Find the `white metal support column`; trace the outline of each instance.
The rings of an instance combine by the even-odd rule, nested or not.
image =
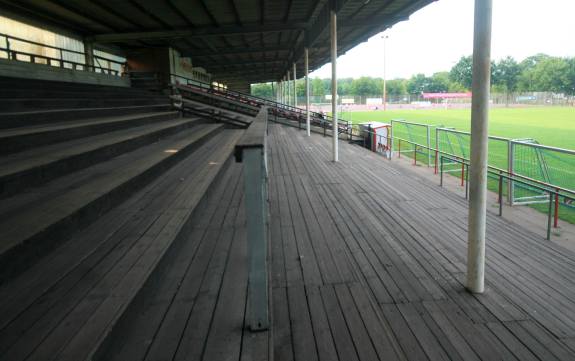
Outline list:
[[[289,104],[289,99],[287,95],[288,89],[289,91],[288,81],[287,72],[286,74],[284,84],[284,102],[286,105]]]
[[[293,66],[293,103],[294,107],[297,107],[297,91],[296,82],[297,78],[296,73],[296,64],[294,61]]]
[[[281,95],[282,99],[281,101],[284,105],[285,103],[285,97],[286,99],[285,94],[286,91],[285,86],[285,78],[286,80],[285,74],[282,80],[282,93]]]
[[[470,172],[469,198],[467,280],[467,287],[469,291],[481,294],[484,290],[485,248],[487,178],[488,132],[488,115],[489,109],[490,75],[491,34],[492,22],[492,0],[475,0],[474,21],[474,38],[472,94],[471,137]]]
[[[286,103],[289,105],[291,105],[291,90],[290,75],[290,71],[288,71],[287,74],[287,85],[286,83],[287,89],[287,99]]]
[[[310,123],[310,114],[309,110],[310,106],[310,95],[309,72],[309,49],[306,47],[304,50],[305,73],[306,103],[306,124],[307,136],[311,136]]]
[[[333,161],[338,163],[338,138],[337,103],[337,69],[336,65],[337,61],[337,17],[336,13],[333,8],[330,13],[330,18],[331,52],[332,78],[331,86],[332,88],[332,108],[333,130]]]

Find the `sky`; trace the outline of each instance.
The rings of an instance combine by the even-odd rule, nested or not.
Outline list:
[[[463,56],[472,54],[474,0],[439,0],[413,14],[408,21],[402,22],[359,45],[338,58],[338,78],[351,77],[355,78],[363,76],[382,77],[384,47],[382,35],[387,35],[386,44],[386,79],[408,78],[417,73],[423,73],[429,76],[438,71],[448,71]],[[493,0],[492,58],[497,60],[510,55],[519,61],[528,56],[540,53],[556,56],[575,56],[575,0]],[[311,74],[311,77],[331,78],[331,65],[327,64]]]

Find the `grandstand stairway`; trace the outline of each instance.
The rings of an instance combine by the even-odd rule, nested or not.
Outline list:
[[[243,132],[241,128],[212,121],[207,113],[197,116],[175,111],[168,97],[138,89],[0,78],[0,300],[0,360],[86,360],[92,358],[157,269],[172,246],[189,234],[191,215],[227,170],[235,144]]]
[[[204,108],[209,107],[216,108],[220,111],[227,111],[238,117],[242,115],[255,116],[261,106],[268,106],[271,110],[269,120],[303,129],[306,125],[306,115],[305,110],[297,107],[290,106],[267,99],[256,97],[252,95],[220,88],[214,88],[209,84],[196,81],[192,81],[187,84],[174,85],[173,93],[178,93],[186,102],[182,105],[193,114],[199,108]],[[327,135],[331,135],[332,131],[332,118],[319,113],[311,111],[310,116],[311,131]],[[338,132],[344,139],[351,130],[351,124],[345,121],[340,120],[338,123]]]

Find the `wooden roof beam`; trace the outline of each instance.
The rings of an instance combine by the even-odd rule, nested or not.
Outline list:
[[[239,26],[197,27],[193,28],[166,30],[135,32],[116,33],[102,34],[98,34],[90,37],[90,40],[98,43],[130,41],[137,40],[171,39],[213,36],[232,35],[241,35],[259,33],[288,31],[305,29],[306,23],[292,23],[290,24],[249,25]]]

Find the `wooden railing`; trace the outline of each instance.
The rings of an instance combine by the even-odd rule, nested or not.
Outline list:
[[[235,147],[235,161],[244,163],[244,193],[247,228],[249,266],[249,287],[248,291],[250,303],[249,307],[250,313],[248,317],[250,329],[254,331],[265,330],[269,328],[269,311],[268,307],[269,299],[268,270],[267,213],[268,206],[267,193],[267,157],[266,153],[267,133],[268,107],[262,107],[258,114]]]

